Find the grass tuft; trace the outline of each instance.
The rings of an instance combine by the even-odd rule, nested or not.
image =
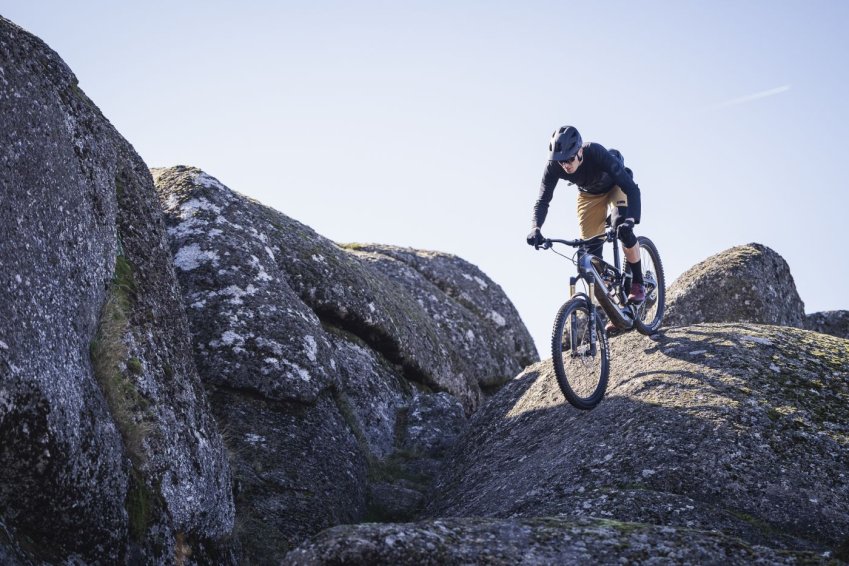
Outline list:
[[[136,358],[130,359],[128,347],[124,339],[129,330],[129,320],[135,289],[132,264],[123,256],[117,256],[115,271],[101,315],[96,335],[91,344],[90,351],[94,374],[124,441],[126,449],[134,464],[139,465],[143,463],[143,442],[150,429],[140,416],[150,404],[139,392],[127,374],[139,375],[143,369],[142,361]]]

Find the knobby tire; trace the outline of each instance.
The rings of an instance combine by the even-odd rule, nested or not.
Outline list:
[[[634,326],[640,334],[649,335],[654,334],[660,328],[665,311],[665,280],[662,263],[656,246],[651,240],[643,236],[638,236],[641,252],[645,252],[653,265],[648,265],[644,260],[642,267],[645,280],[653,279],[657,285],[652,289],[646,288],[646,300],[637,307],[637,316],[634,321]],[[650,317],[647,321],[646,316]]]
[[[593,355],[590,345],[589,320],[591,305],[585,296],[571,299],[561,306],[556,316],[552,332],[552,356],[555,373],[559,387],[570,404],[579,409],[586,410],[592,409],[602,400],[607,387],[609,372],[609,353],[607,336],[602,327],[601,317],[595,316],[596,349]],[[572,353],[572,344],[577,345]]]

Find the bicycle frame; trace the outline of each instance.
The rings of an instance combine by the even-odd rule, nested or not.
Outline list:
[[[584,240],[569,240],[549,239],[543,247],[550,247],[552,243],[560,243],[579,248],[577,265],[579,274],[570,278],[570,296],[576,296],[576,285],[579,280],[584,280],[588,286],[587,300],[592,305],[596,301],[602,308],[613,323],[620,329],[629,330],[633,328],[635,313],[630,306],[625,305],[621,307],[615,304],[610,294],[610,289],[605,283],[604,279],[593,263],[593,259],[612,267],[617,278],[622,278],[624,274],[620,267],[621,263],[619,249],[612,230],[608,230],[604,235],[604,243],[614,242],[614,262],[612,266],[601,259],[587,252],[590,243],[598,242],[600,236]],[[595,310],[591,308],[591,323],[594,324]]]
[[[583,249],[583,253],[579,253],[578,264],[578,277],[570,277],[570,292],[573,297],[576,293],[576,285],[578,280],[582,279],[587,282],[589,291],[589,302],[593,305],[593,297],[617,327],[629,331],[634,325],[634,312],[628,307],[621,308],[613,302],[609,294],[610,290],[605,283],[604,279],[593,264],[593,255],[588,253]],[[618,253],[615,252],[615,262],[614,267],[617,277],[621,277],[622,273],[619,268]],[[614,249],[618,252],[618,246],[614,245]]]
[[[577,266],[577,275],[570,277],[570,298],[563,303],[556,315],[551,335],[552,365],[558,385],[568,402],[579,409],[588,410],[594,408],[604,397],[610,371],[610,336],[614,335],[613,326],[624,331],[635,330],[649,337],[657,332],[662,322],[665,291],[663,268],[655,244],[648,238],[640,236],[641,250],[645,249],[647,256],[641,256],[640,261],[647,260],[648,269],[642,272],[645,298],[636,302],[627,292],[628,288],[637,294],[633,280],[638,274],[632,273],[627,262],[621,259],[615,229],[609,229],[603,233],[588,239],[567,240],[545,239],[536,244],[536,248],[551,249],[554,243],[564,244],[578,249],[572,256],[552,250]],[[614,246],[614,264],[607,263],[600,256],[589,254],[611,242]],[[603,318],[609,318],[608,328],[602,329]],[[579,282],[585,283],[580,290],[576,288]],[[605,310],[606,316],[601,314],[599,307]]]

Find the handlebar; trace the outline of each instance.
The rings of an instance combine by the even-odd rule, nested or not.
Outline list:
[[[588,246],[594,243],[612,241],[614,236],[614,229],[608,229],[605,233],[597,235],[587,239],[564,240],[562,239],[544,239],[542,244],[538,246],[535,246],[535,249],[550,249],[554,243],[563,244],[572,247]]]

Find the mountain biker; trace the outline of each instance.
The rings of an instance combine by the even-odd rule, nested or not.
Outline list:
[[[618,228],[618,238],[622,242],[626,259],[633,275],[628,301],[638,303],[645,300],[645,289],[640,258],[640,246],[633,232],[634,225],[640,222],[641,205],[639,188],[632,178],[632,172],[625,168],[621,153],[614,149],[608,150],[600,144],[590,142],[584,143],[578,130],[572,126],[564,126],[554,131],[549,144],[549,160],[545,168],[539,195],[534,207],[531,233],[527,237],[527,244],[538,246],[544,241],[541,231],[556,184],[561,178],[578,187],[577,210],[581,240],[604,233],[609,206],[613,209],[611,215],[613,226]],[[601,258],[603,241],[590,247],[589,252]],[[606,329],[611,333],[616,327],[609,322]]]

